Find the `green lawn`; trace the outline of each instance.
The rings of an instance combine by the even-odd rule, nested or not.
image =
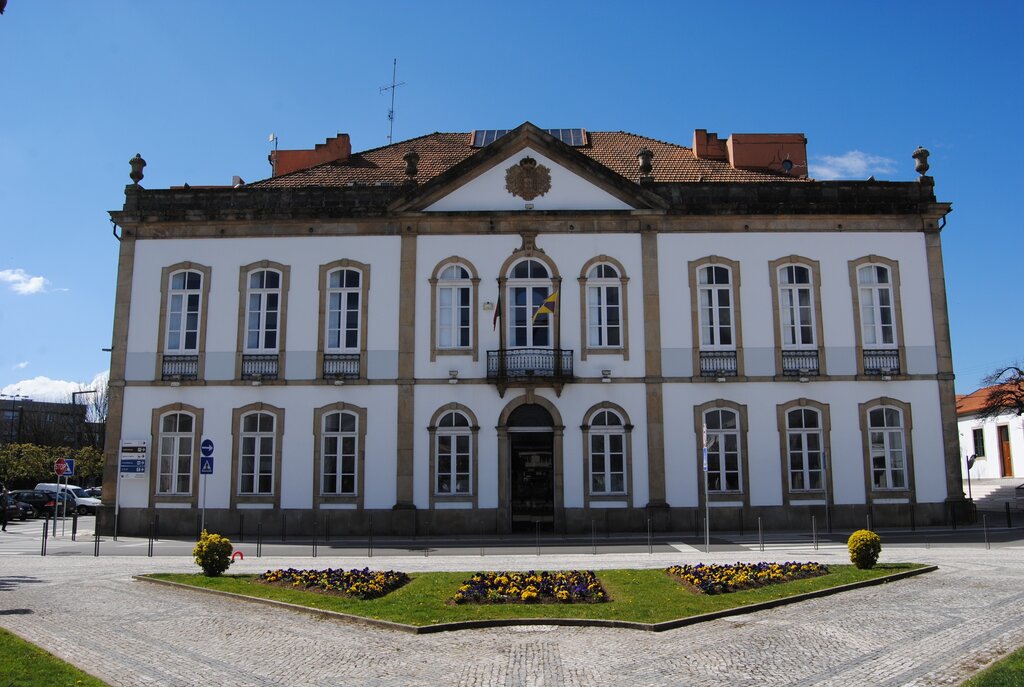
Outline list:
[[[153,574],[153,578],[321,609],[418,626],[440,623],[489,619],[526,618],[570,618],[619,620],[643,623],[655,623],[753,604],[893,574],[922,567],[915,564],[878,565],[873,570],[860,570],[848,565],[831,566],[828,575],[727,594],[708,596],[697,594],[682,586],[660,569],[636,570],[600,570],[597,574],[612,600],[606,603],[588,604],[541,604],[455,605],[446,603],[472,573],[452,572],[411,574],[409,584],[381,598],[372,600],[351,599],[255,583],[253,575],[231,575],[210,578],[197,574]]]
[[[1024,685],[1024,648],[1022,648],[987,669],[973,678],[964,683],[962,687],[1019,687]]]
[[[92,677],[57,658],[51,654],[25,641],[5,630],[0,629],[0,687],[106,687],[106,683]]]

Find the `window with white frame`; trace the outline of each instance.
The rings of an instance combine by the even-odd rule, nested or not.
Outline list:
[[[472,345],[472,284],[470,271],[462,264],[452,264],[445,267],[439,275],[437,285],[437,349],[469,349]]]
[[[798,408],[786,412],[786,427],[789,486],[790,491],[820,491],[824,489],[823,442],[821,415],[817,410],[809,408]]]
[[[190,495],[195,442],[195,419],[190,413],[172,412],[162,416],[159,422],[160,432],[158,442],[159,449],[158,466],[157,493],[163,495]]]
[[[551,294],[551,278],[548,268],[539,260],[527,259],[515,264],[509,274],[507,290],[509,314],[509,348],[552,347],[553,316],[543,313],[535,316],[544,302]]]
[[[281,293],[281,273],[274,270],[257,270],[249,273],[247,280],[247,298],[245,352],[261,353],[277,353],[279,344]]]
[[[609,264],[597,264],[587,273],[587,340],[589,348],[622,348],[622,328],[621,277],[615,267]]]
[[[355,413],[345,411],[325,413],[322,420],[321,447],[321,464],[322,468],[321,481],[321,493],[325,495],[355,495],[357,491],[357,478],[359,445],[358,418]]]
[[[328,274],[327,295],[327,314],[325,351],[334,352],[360,352],[360,327],[362,288],[362,275],[358,270],[345,268],[332,271]]]
[[[729,268],[721,265],[707,265],[698,269],[700,344],[701,350],[735,350],[733,299],[731,272]]]
[[[470,420],[463,413],[456,411],[444,413],[437,423],[434,437],[436,466],[435,473],[435,495],[442,496],[470,495],[472,491],[472,432]]]
[[[200,331],[203,276],[201,272],[189,270],[175,272],[170,275],[168,283],[165,352],[172,354],[185,354],[198,352]]]
[[[886,406],[872,408],[868,410],[869,452],[872,485],[874,489],[882,490],[895,489],[907,489],[908,484],[903,412],[898,408]]]
[[[707,473],[708,492],[740,492],[742,485],[739,417],[737,412],[732,409],[715,409],[705,411],[703,418],[707,433],[708,468]]]
[[[238,493],[244,495],[273,495],[276,443],[276,416],[266,412],[253,412],[242,416],[241,421]]]
[[[793,264],[780,267],[778,271],[779,311],[781,330],[781,342],[784,349],[811,348],[815,347],[814,297],[811,269],[804,265]]]
[[[857,273],[861,322],[862,341],[865,348],[880,347],[892,347],[897,345],[894,302],[891,273],[887,266],[872,264],[859,267]]]
[[[608,410],[600,410],[592,416],[589,425],[590,492],[592,495],[625,494],[627,489],[626,480],[626,434],[623,419],[615,412]]]

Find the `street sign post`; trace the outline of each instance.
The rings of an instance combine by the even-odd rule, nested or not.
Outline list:
[[[66,459],[62,457],[57,459],[54,463],[54,470],[55,474],[59,477],[64,476],[68,468]]]
[[[214,470],[214,452],[215,448],[214,443],[211,439],[206,438],[201,441],[200,448],[200,471],[202,483],[202,493],[201,530],[205,532],[206,487],[207,479],[207,475],[212,475]]]
[[[146,440],[125,440],[120,442],[119,453],[119,479],[115,495],[115,509],[113,539],[117,541],[119,510],[121,487],[121,480],[128,479],[145,478],[147,462],[148,445]]]

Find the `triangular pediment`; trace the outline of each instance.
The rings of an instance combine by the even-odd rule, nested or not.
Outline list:
[[[623,211],[664,207],[661,199],[535,126],[527,122],[429,182],[398,199],[390,206],[393,211],[454,212],[519,211]]]

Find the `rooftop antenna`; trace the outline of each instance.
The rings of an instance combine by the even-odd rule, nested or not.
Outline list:
[[[394,105],[395,93],[397,87],[405,85],[405,81],[396,83],[397,67],[397,57],[393,62],[393,78],[390,86],[384,86],[380,87],[380,92],[391,91],[391,105],[388,112],[389,126],[389,132],[388,137],[389,144],[393,142]]]
[[[272,142],[274,145],[274,152],[276,153],[278,149],[278,138],[275,132],[271,132],[268,137],[268,142]],[[277,156],[272,154],[271,158],[272,170],[272,176],[276,176],[277,162]]]

